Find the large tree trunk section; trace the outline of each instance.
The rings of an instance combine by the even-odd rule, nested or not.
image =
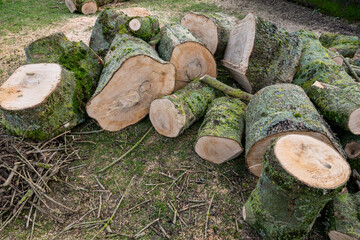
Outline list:
[[[359,103],[360,89],[357,84],[346,72],[342,67],[337,65],[331,58],[328,50],[324,48],[312,32],[301,31],[297,33],[302,40],[304,44],[303,54],[293,82],[302,87],[314,103],[321,114],[330,121],[342,128],[350,131],[355,134],[360,134],[360,118]]]
[[[77,12],[82,13],[85,15],[94,14],[98,9],[98,5],[96,1],[97,0],[65,0],[65,3],[71,13]]]
[[[74,73],[77,80],[77,93],[78,99],[73,102],[75,105],[79,106],[80,111],[86,116],[85,106],[92,96],[97,86],[103,65],[102,61],[95,53],[92,49],[82,42],[70,42],[63,33],[57,33],[38,40],[30,44],[25,48],[26,60],[27,64],[42,63],[58,63],[64,68]]]
[[[289,240],[305,239],[322,208],[339,192],[346,183],[350,175],[350,169],[348,164],[344,158],[335,150],[331,147],[318,139],[304,135],[290,134],[274,140],[265,153],[263,164],[263,171],[256,187],[243,207],[243,214],[244,220],[248,223],[265,239]]]
[[[339,53],[345,57],[349,57],[350,58],[354,57],[355,54],[359,47],[359,40],[357,36],[349,36],[331,33],[322,33],[319,39],[322,45],[327,48],[335,48]]]
[[[160,31],[159,22],[157,18],[150,16],[146,17],[136,17],[129,21],[128,26],[128,27],[131,32],[133,36],[140,38],[147,42],[148,42],[153,39],[156,35],[160,33]]]
[[[193,12],[185,15],[181,20],[181,25],[189,29],[190,32],[202,42],[205,44],[205,45],[215,57],[217,59],[223,58],[227,43],[229,39],[230,32],[233,27],[235,23],[230,16],[220,13],[205,13]]]
[[[200,79],[195,79],[182,89],[171,95],[160,98],[155,100],[151,103],[149,116],[152,124],[158,133],[167,137],[177,137],[197,120],[204,116],[209,105],[216,96],[215,90],[199,80]]]
[[[42,63],[38,64],[33,64],[25,65],[17,69],[10,77],[0,88],[0,106],[2,113],[2,125],[12,133],[22,137],[30,138],[38,140],[48,139],[73,127],[85,119],[83,112],[78,103],[78,99],[82,97],[81,89],[77,89],[77,81],[74,74],[64,69],[59,64],[53,64]]]
[[[241,142],[244,133],[245,121],[245,112],[246,106],[240,99],[225,97],[221,97],[214,100],[210,105],[208,109],[203,122],[198,132],[198,136],[195,148],[196,153],[202,158],[211,162],[219,164],[237,157],[243,152],[243,148]]]
[[[292,84],[278,84],[266,87],[259,91],[251,100],[247,108],[246,117],[246,162],[251,172],[257,176],[260,176],[262,169],[262,163],[263,157],[267,148],[270,144],[271,139],[284,135],[291,134],[297,134],[308,135],[318,139],[328,144],[339,151],[343,154],[343,151],[340,145],[334,138],[333,134],[328,126],[305,93],[300,87]]]
[[[332,240],[355,240],[360,239],[360,220],[358,215],[360,210],[360,191],[354,194],[350,194],[346,192],[342,192],[335,197],[332,204],[330,204],[331,211],[332,215],[328,221],[330,224],[330,230],[328,233],[329,238]]]
[[[251,12],[239,23],[231,31],[224,58],[223,64],[229,71],[235,80],[248,92],[254,93],[266,86],[278,83],[291,83],[297,67],[301,54],[302,44],[297,36],[288,33],[284,30],[275,26],[275,25],[260,18],[256,18]]]
[[[192,80],[206,74],[216,78],[217,73],[215,60],[210,51],[184,27],[179,24],[166,24],[161,30],[162,38],[158,46],[158,51],[161,58],[174,64],[176,69],[176,80],[175,91],[179,90]]]
[[[100,57],[104,58],[109,50],[111,44],[113,40],[117,34],[132,34],[138,37],[142,38],[147,41],[157,34],[158,34],[160,30],[158,26],[157,27],[158,21],[153,17],[147,16],[148,12],[144,9],[140,8],[131,8],[129,9],[116,10],[112,9],[106,9],[101,12],[96,21],[90,39],[90,46]],[[133,18],[136,18],[139,23],[145,25],[140,27],[137,31],[133,31],[129,28],[129,24]],[[132,22],[131,26],[135,26],[134,22]],[[139,14],[140,16],[136,15]]]
[[[99,84],[94,95],[87,105],[86,109],[89,116],[97,120],[102,128],[109,131],[117,131],[136,123],[146,116],[149,111],[150,103],[155,99],[161,96],[171,94],[174,88],[175,80],[175,67],[170,63],[165,62],[159,58],[156,52],[152,47],[142,40],[125,34],[116,36],[112,44],[110,50],[106,58],[106,62],[100,78]]]

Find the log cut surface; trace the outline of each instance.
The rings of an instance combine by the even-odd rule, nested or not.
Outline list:
[[[56,88],[61,79],[62,68],[57,64],[33,64],[25,65],[17,69],[5,83],[0,88],[0,107],[6,110],[20,110],[30,108],[42,103]]]

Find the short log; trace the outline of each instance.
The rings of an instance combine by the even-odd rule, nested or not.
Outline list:
[[[209,106],[203,122],[198,132],[197,140],[195,146],[195,152],[202,158],[211,162],[219,164],[237,157],[243,152],[243,147],[241,142],[244,134],[245,122],[245,115],[246,105],[239,99],[228,97],[221,97],[214,100]]]
[[[296,240],[305,239],[310,231],[315,220],[324,206],[328,202],[343,188],[350,176],[350,168],[344,157],[331,147],[318,139],[309,136],[298,134],[291,134],[275,139],[266,151],[263,162],[263,170],[258,183],[243,208],[243,218],[248,223],[265,239],[270,239],[285,240],[292,239]]]
[[[71,13],[77,12],[87,15],[96,13],[98,9],[98,5],[96,0],[65,0],[65,3]]]
[[[182,25],[178,24],[168,24],[163,26],[161,30],[162,37],[158,47],[158,51],[161,58],[174,64],[176,69],[176,80],[175,91],[179,90],[195,78],[200,77],[206,74],[216,78],[217,73],[215,60],[210,51]]]
[[[235,25],[235,21],[229,16],[225,14],[216,12],[210,13],[196,12],[192,12],[186,14],[181,20],[181,24],[185,27],[206,46],[215,57],[217,59],[222,59],[224,55],[227,43],[229,39],[230,32],[234,25]]]
[[[155,100],[151,103],[149,116],[152,124],[158,133],[167,137],[177,137],[199,119],[204,116],[209,105],[216,97],[216,93],[214,89],[203,83],[199,79],[195,79],[182,89],[171,95],[160,98]]]
[[[260,176],[262,169],[262,161],[266,150],[270,144],[271,139],[288,134],[297,134],[308,135],[318,139],[324,142],[335,149],[344,154],[341,146],[335,138],[331,130],[303,90],[298,86],[291,84],[278,84],[266,87],[261,90],[253,97],[248,105],[246,113],[246,161],[250,171],[257,176]]]
[[[345,57],[349,57],[350,58],[354,57],[354,56],[356,52],[359,48],[359,38],[356,36],[350,36],[332,33],[322,33],[319,39],[322,45],[327,48],[335,48],[339,53]]]
[[[105,59],[106,61],[100,79],[99,84],[92,98],[88,103],[86,108],[88,115],[96,120],[103,129],[110,131],[118,131],[128,126],[136,123],[146,116],[149,112],[150,103],[155,99],[165,95],[171,94],[174,88],[175,80],[175,69],[173,65],[160,59],[154,49],[144,41],[126,34],[122,34],[115,38]]]
[[[0,88],[0,109],[2,113],[2,125],[11,133],[22,137],[31,138],[37,140],[43,140],[48,139],[70,129],[86,119],[77,99],[82,99],[83,95],[82,89],[77,88],[77,81],[73,73],[63,68],[59,64],[47,63],[40,63],[38,64],[29,64],[18,68]]]
[[[222,63],[225,68],[227,68],[233,77],[247,92],[254,93],[266,86],[278,83],[291,83],[294,75],[301,55],[302,47],[302,43],[297,36],[290,34],[284,30],[269,22],[260,18],[256,18],[254,14],[249,13],[242,21],[235,25],[231,32],[225,53]]]
[[[348,160],[348,161],[352,169],[355,169],[359,174],[360,172],[360,136],[358,135],[354,135],[350,133],[344,132],[342,132],[338,134],[342,145],[347,156]]]
[[[128,24],[128,28],[133,36],[140,38],[147,42],[148,42],[153,39],[156,35],[160,33],[160,27],[158,19],[152,16],[148,16],[146,17],[136,17],[129,21]]]

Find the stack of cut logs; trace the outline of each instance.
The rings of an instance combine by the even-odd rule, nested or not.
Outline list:
[[[354,73],[357,60],[342,58],[341,53],[353,55],[358,46],[358,39],[339,40],[339,35],[321,37],[323,44],[335,52],[325,49],[314,33],[306,31],[289,33],[267,21],[249,14],[240,22],[220,13],[188,13],[181,19],[181,23],[166,24],[160,28],[158,19],[145,11],[105,9],[99,16],[93,29],[89,47],[83,43],[71,42],[61,33],[37,40],[25,48],[27,65],[21,67],[0,87],[0,104],[4,128],[16,135],[42,140],[47,139],[68,130],[85,120],[87,115],[96,120],[103,129],[110,131],[118,131],[139,121],[149,114],[151,123],[159,134],[169,137],[177,137],[198,120],[202,119],[194,151],[202,158],[215,163],[221,163],[239,156],[244,151],[242,141],[245,136],[246,161],[250,171],[260,179],[243,208],[243,218],[265,239],[305,239],[321,210],[327,208],[328,233],[331,239],[358,239],[360,235],[360,221],[357,213],[360,209],[360,195],[344,191],[352,170],[355,182],[360,183],[360,86],[347,72]],[[216,60],[220,60],[233,78],[245,91],[228,86],[216,79],[217,71]],[[333,130],[338,132],[341,142],[335,137]]]

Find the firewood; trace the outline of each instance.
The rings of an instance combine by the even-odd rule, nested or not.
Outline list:
[[[216,93],[214,89],[203,83],[199,79],[195,79],[182,89],[171,95],[160,98],[155,100],[151,103],[149,116],[152,124],[158,133],[167,137],[176,137],[178,136],[196,121],[205,115],[207,108],[212,101],[212,100],[216,98]]]
[[[354,135],[350,133],[344,132],[338,133],[341,143],[348,158],[348,161],[352,169],[354,169],[358,172],[360,173],[360,136],[358,135]]]
[[[356,36],[350,36],[332,33],[322,33],[319,39],[322,45],[327,48],[333,48],[337,50],[342,56],[353,58],[355,54],[359,47],[359,38]]]
[[[284,30],[269,22],[260,18],[256,18],[251,12],[239,23],[231,31],[223,62],[223,66],[227,68],[235,80],[248,92],[254,93],[266,86],[278,83],[291,83],[294,75],[301,55],[302,43],[296,35],[290,34]]]
[[[239,99],[228,97],[221,97],[214,100],[210,105],[208,109],[203,122],[198,132],[197,141],[195,145],[195,151],[200,157],[211,162],[219,164],[237,157],[243,152],[243,149],[241,141],[244,133],[245,121],[245,113],[246,105]]]
[[[173,65],[160,59],[155,50],[144,41],[126,34],[116,36],[106,57],[106,62],[100,78],[99,84],[92,98],[88,103],[86,109],[89,116],[97,120],[102,128],[109,131],[117,131],[136,123],[146,116],[149,111],[150,103],[155,99],[161,96],[171,94],[174,88],[175,80],[175,69]]]
[[[303,90],[298,86],[291,84],[278,84],[266,87],[259,91],[251,100],[247,108],[246,115],[246,162],[251,172],[257,176],[261,175],[263,157],[268,146],[272,138],[290,134],[299,134],[308,135],[318,139],[326,143],[330,146],[337,150],[342,154],[344,154],[341,146],[335,138],[331,130]]]
[[[302,40],[304,44],[303,52],[293,83],[302,87],[316,106],[319,111],[325,118],[338,126],[355,134],[360,134],[360,120],[359,116],[360,112],[360,102],[358,99],[360,96],[360,89],[354,79],[350,77],[342,67],[337,65],[331,58],[327,49],[323,47],[314,33],[303,31],[297,32],[297,34]]]
[[[217,73],[215,60],[210,51],[182,25],[178,24],[168,24],[163,26],[161,30],[162,38],[158,46],[158,51],[161,58],[174,64],[176,69],[176,80],[175,91],[179,90],[187,84],[193,79],[200,77],[206,74],[216,78]]]
[[[317,217],[324,206],[328,202],[343,188],[349,178],[351,172],[348,164],[340,154],[330,146],[316,138],[300,134],[291,134],[274,139],[272,143],[266,150],[263,162],[263,171],[256,187],[243,207],[243,214],[244,220],[248,223],[265,239],[276,239],[280,240],[295,239],[305,239]]]
[[[96,0],[65,0],[65,3],[71,13],[77,12],[81,13],[85,15],[94,14],[98,10],[98,6]]]
[[[215,57],[217,59],[221,59],[223,58],[227,43],[229,39],[230,32],[234,25],[235,25],[235,21],[228,15],[221,13],[212,12],[214,13],[191,12],[193,13],[187,13],[181,20],[181,25],[189,29],[190,32],[202,42],[205,44],[205,45]]]
[[[44,140],[55,136],[75,126],[79,123],[85,120],[84,110],[78,100],[83,98],[83,89],[79,88],[77,81],[73,73],[63,68],[59,64],[47,63],[40,63],[38,64],[29,64],[18,68],[0,88],[0,106],[2,113],[2,124],[11,133],[23,137],[39,140]]]
[[[117,34],[132,34],[132,32],[138,37],[140,37],[147,41],[157,34],[158,34],[160,30],[158,26],[157,27],[158,22],[156,18],[150,17],[148,12],[144,9],[140,8],[132,8],[128,9],[123,9],[119,10],[111,9],[106,9],[101,12],[96,21],[90,38],[90,42],[89,46],[101,57],[104,58],[109,50],[111,44],[113,40]],[[142,22],[144,17],[144,22],[149,23],[144,26],[140,27],[139,31],[131,31],[129,28],[129,24],[133,18],[135,18]],[[150,27],[146,29],[144,27]]]
[[[129,21],[128,26],[129,29],[133,36],[140,38],[148,42],[153,39],[156,35],[160,33],[160,30],[159,23],[158,19],[152,16],[147,16],[149,17],[136,17]]]

